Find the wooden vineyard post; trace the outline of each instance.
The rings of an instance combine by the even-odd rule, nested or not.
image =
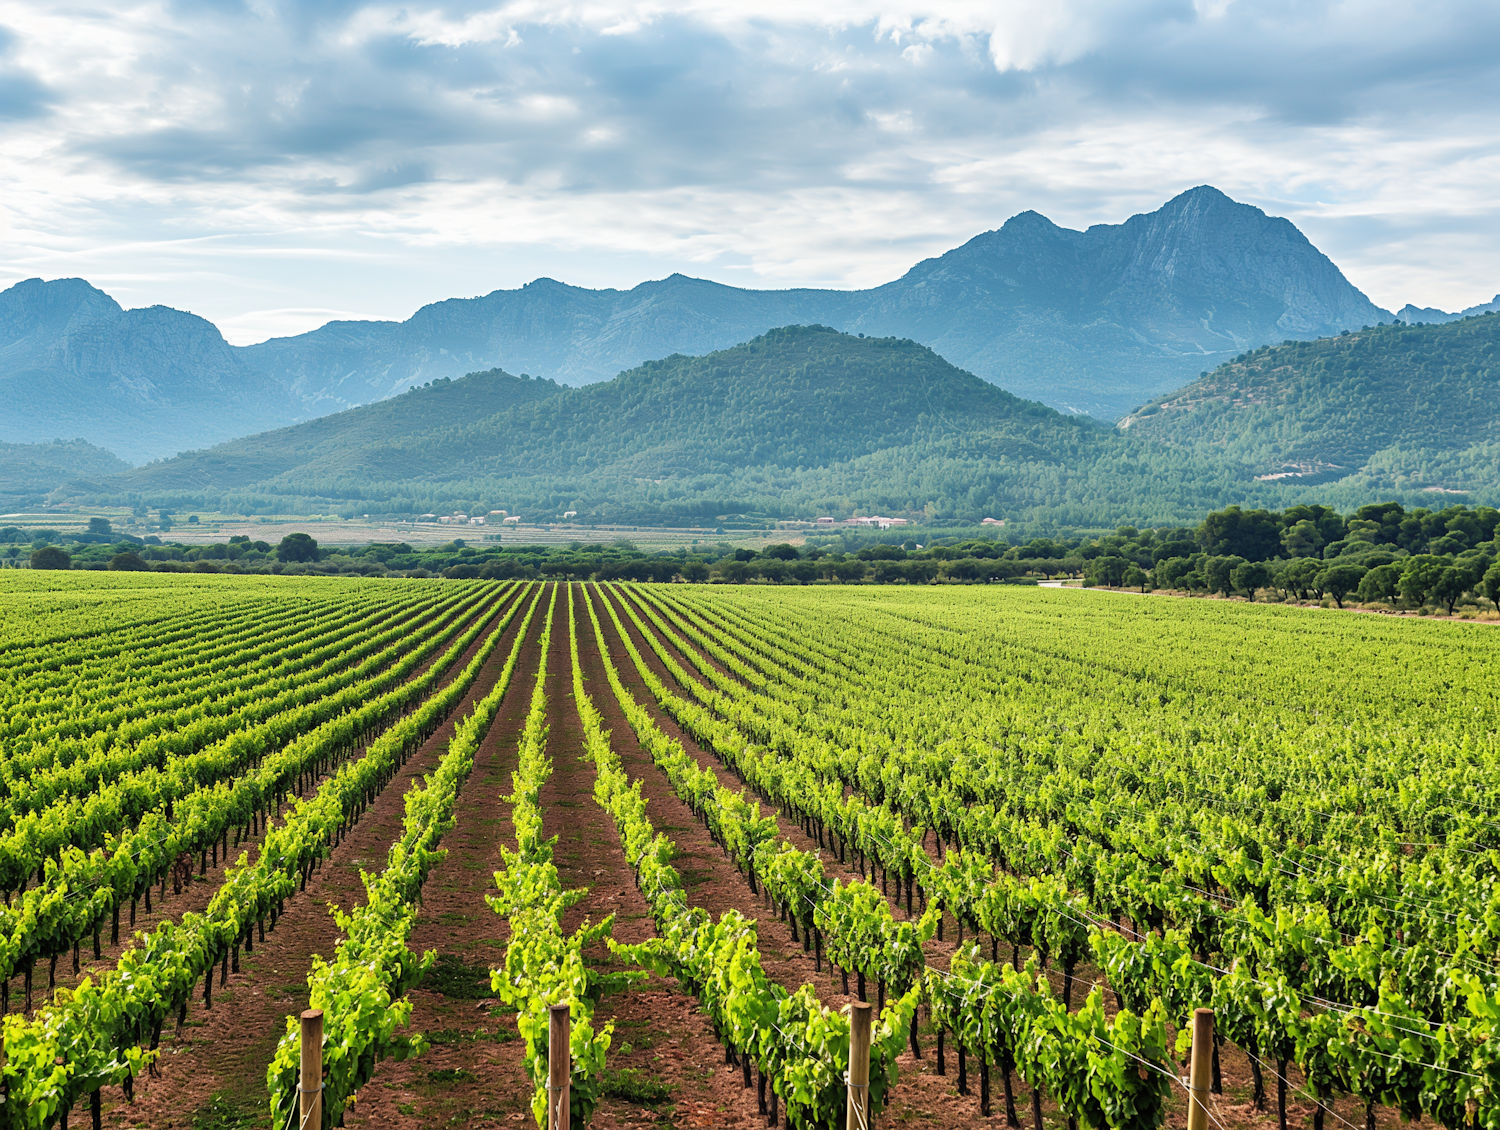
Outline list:
[[[567,1004],[551,1005],[549,1031],[548,1130],[570,1130],[570,1087],[571,1065],[570,1038],[570,1010]]]
[[[851,1002],[850,1007],[850,1037],[848,1075],[847,1130],[869,1130],[870,1118],[869,1076],[871,1036],[871,1006],[865,1002]]]
[[[1188,1130],[1209,1130],[1209,1119],[1207,1101],[1211,1081],[1214,1021],[1214,1012],[1208,1008],[1197,1008],[1194,1013],[1189,1082]]]
[[[324,1012],[318,1009],[310,1009],[301,1013],[299,1104],[299,1130],[322,1130],[322,1049]]]

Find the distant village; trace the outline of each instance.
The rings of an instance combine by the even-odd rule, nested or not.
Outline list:
[[[430,513],[418,515],[416,521],[448,525],[484,526],[489,525],[520,525],[521,515],[509,515],[507,509],[490,510],[487,515],[470,515],[459,510],[447,516]],[[840,520],[830,516],[816,518],[815,525],[822,527],[845,525],[886,530],[912,523],[909,518],[877,516],[858,516]],[[982,525],[993,526],[1005,526],[1005,520],[988,517],[982,520]],[[577,511],[571,510],[563,513],[562,518],[566,520],[576,517]]]

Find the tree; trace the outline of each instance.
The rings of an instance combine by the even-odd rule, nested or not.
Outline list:
[[[788,563],[787,570],[789,578],[801,584],[809,584],[816,580],[818,575],[818,567],[814,561],[799,560]],[[934,561],[932,565],[934,569],[938,566]]]
[[[1444,604],[1449,615],[1453,614],[1457,602],[1471,586],[1475,579],[1474,573],[1460,565],[1451,565],[1444,568],[1437,577],[1431,592],[1432,597]]]
[[[787,569],[786,563],[779,558],[768,558],[758,563],[757,571],[767,582],[779,584],[785,580]]]
[[[1214,555],[1235,556],[1251,560],[1266,560],[1276,556],[1281,551],[1281,526],[1276,516],[1265,510],[1242,511],[1238,506],[1230,506],[1225,511],[1210,513],[1197,531],[1198,540],[1207,552]]]
[[[1128,570],[1136,567],[1128,559],[1115,555],[1096,558],[1088,562],[1084,573],[1089,584],[1116,587],[1124,583]]]
[[[1310,592],[1317,591],[1317,595],[1321,597],[1321,590],[1317,588],[1316,581],[1323,567],[1319,560],[1310,558],[1299,558],[1276,566],[1273,570],[1274,583],[1280,588],[1292,593],[1299,600],[1307,599]]]
[[[1334,598],[1338,607],[1342,609],[1342,600],[1347,594],[1356,590],[1367,571],[1363,566],[1335,561],[1323,568],[1316,579],[1316,585]]]
[[[1447,563],[1435,556],[1423,554],[1408,558],[1398,585],[1398,590],[1402,598],[1414,606],[1419,607],[1426,603]]]
[[[1389,563],[1371,568],[1361,581],[1357,593],[1359,601],[1363,603],[1371,603],[1379,601],[1393,601],[1397,594],[1402,570],[1400,565]]]
[[[1142,593],[1147,592],[1151,582],[1151,578],[1149,574],[1138,566],[1132,565],[1126,570],[1123,580],[1124,584],[1133,588],[1138,587]]]
[[[1182,587],[1182,579],[1193,570],[1192,561],[1187,557],[1171,557],[1158,563],[1153,571],[1157,583],[1162,587],[1170,589]]]
[[[1252,603],[1255,598],[1255,594],[1258,589],[1268,587],[1271,583],[1271,568],[1263,562],[1246,562],[1235,567],[1231,575],[1232,584],[1236,590],[1245,592]]]
[[[1400,535],[1400,526],[1405,516],[1404,508],[1396,501],[1363,506],[1356,511],[1355,518],[1363,522],[1371,523],[1373,527],[1371,540],[1378,544],[1396,544]]]
[[[1283,533],[1281,541],[1288,555],[1295,558],[1317,557],[1325,542],[1316,524],[1308,519],[1303,519],[1290,527]]]
[[[1246,561],[1242,556],[1210,556],[1203,564],[1202,569],[1210,592],[1217,592],[1228,598],[1233,587],[1232,575],[1235,568]]]
[[[57,546],[43,546],[33,551],[30,556],[31,569],[59,570],[66,570],[71,568],[71,559],[67,553]]]
[[[695,583],[703,583],[709,579],[710,571],[708,565],[700,560],[692,559],[683,563],[680,570],[681,575],[685,581]]]
[[[797,559],[799,555],[795,547],[787,543],[779,543],[765,547],[761,552],[764,557],[788,561]]]
[[[108,568],[112,571],[149,571],[152,566],[134,551],[128,550],[116,554],[111,558]]]
[[[282,562],[316,562],[319,558],[318,544],[310,535],[300,532],[285,535],[278,546],[276,552],[278,560]]]
[[[89,518],[88,529],[88,533],[92,534],[109,535],[113,533],[110,521],[108,519],[100,517]]]
[[[1179,539],[1174,539],[1157,545],[1152,552],[1153,564],[1158,564],[1174,558],[1189,558],[1196,550],[1196,545],[1191,541]]]
[[[716,570],[720,578],[727,583],[739,584],[746,581],[750,573],[749,567],[745,562],[734,558],[721,560],[716,566]]]
[[[1289,529],[1303,521],[1307,521],[1313,524],[1323,544],[1327,544],[1346,537],[1346,525],[1344,519],[1333,509],[1320,505],[1298,505],[1289,508],[1280,515],[1281,522],[1284,528]]]
[[[856,558],[849,558],[832,564],[829,569],[829,574],[840,583],[858,583],[865,579],[868,566],[862,561]]]
[[[1500,563],[1491,566],[1484,575],[1482,583],[1482,592],[1500,610]]]

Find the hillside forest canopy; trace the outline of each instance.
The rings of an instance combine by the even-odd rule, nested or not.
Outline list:
[[[503,509],[530,522],[554,521],[571,511],[579,523],[748,528],[825,515],[893,513],[929,523],[975,523],[987,516],[1054,530],[1190,524],[1229,504],[1284,509],[1308,499],[1350,510],[1382,498],[1421,507],[1435,491],[1459,492],[1453,502],[1500,504],[1500,480],[1484,466],[1495,425],[1489,352],[1500,329],[1500,315],[1432,327],[1382,327],[1312,343],[1292,343],[1242,356],[1213,379],[1260,382],[1249,399],[1183,393],[1189,408],[1149,405],[1116,429],[1015,397],[907,339],[863,338],[814,325],[779,328],[742,345],[697,357],[671,356],[580,390],[496,371],[439,381],[384,402],[74,485],[53,500],[247,513],[330,513],[384,517]],[[1315,438],[1368,424],[1379,450],[1368,457],[1308,439],[1271,448],[1226,444],[1220,431],[1276,437],[1289,429],[1254,414],[1275,410]],[[1382,409],[1390,372],[1415,364],[1442,387],[1421,398],[1409,373],[1395,412]],[[1399,449],[1412,468],[1382,479],[1371,469]],[[1287,373],[1300,374],[1291,408],[1271,395]],[[1277,470],[1290,460],[1317,473]]]

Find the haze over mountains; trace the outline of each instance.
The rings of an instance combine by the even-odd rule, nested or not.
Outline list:
[[[1500,312],[1500,293],[1492,301],[1470,307],[1458,312],[1450,313],[1434,308],[1420,308],[1409,303],[1396,313],[1397,320],[1409,324],[1442,324],[1485,313]]]
[[[252,368],[206,319],[161,306],[125,311],[109,296],[77,278],[53,281],[26,280],[0,294],[0,441],[28,444],[58,439],[84,439],[133,463],[283,424],[306,415],[308,410],[278,380]]]
[[[981,519],[997,508],[1011,516],[1047,509],[1081,516],[1099,511],[1112,493],[1148,502],[1162,513],[1196,513],[1233,485],[1211,462],[1166,452],[1154,468],[1141,463],[1130,437],[1092,421],[1023,400],[950,364],[928,348],[905,339],[860,337],[818,326],[793,326],[702,357],[672,356],[579,389],[492,371],[411,390],[398,398],[150,465],[90,486],[93,497],[171,499],[174,506],[398,514],[503,508],[542,521],[576,510],[581,520],[703,525],[734,519],[898,511]]]
[[[556,520],[573,510],[581,521],[700,525],[873,512],[940,519],[1005,518],[1053,526],[1175,525],[1230,503],[1284,508],[1305,500],[1350,508],[1378,500],[1500,502],[1500,313],[1438,326],[1389,326],[1249,351],[1180,391],[1152,402],[1113,428],[1015,397],[907,339],[861,337],[818,326],[782,327],[736,347],[699,357],[674,355],[580,389],[494,370],[431,383],[385,401],[62,488],[52,498],[246,513],[368,513],[397,518],[427,512],[508,510],[534,521]]]
[[[0,439],[18,443],[82,437],[135,463],[380,400],[433,379],[498,367],[576,385],[605,380],[651,359],[727,348],[780,325],[817,323],[854,333],[911,338],[936,350],[948,361],[1025,398],[1110,421],[1246,348],[1289,338],[1310,338],[1389,319],[1292,225],[1202,186],[1179,195],[1155,212],[1080,232],[1058,227],[1036,212],[1026,212],[880,287],[861,291],[740,289],[677,275],[625,291],[581,289],[543,278],[516,290],[434,303],[404,322],[334,322],[309,333],[244,347],[229,346],[208,321],[163,307],[128,311],[81,280],[27,281],[0,293],[0,388],[13,408],[0,416]]]
[[[848,332],[913,338],[959,366],[1026,398],[1110,420],[1237,352],[1268,341],[1318,336],[1392,317],[1369,301],[1290,223],[1203,186],[1181,194],[1153,213],[1079,232],[1059,227],[1036,212],[1025,212],[944,255],[918,264],[896,281],[868,290],[745,290],[676,275],[625,291],[590,291],[543,279],[518,289],[426,306],[406,322],[336,322],[306,334],[250,346],[244,352],[251,363],[313,401],[369,402],[431,379],[497,366],[577,385],[605,379],[650,359],[725,348],[785,324],[825,324]]]

